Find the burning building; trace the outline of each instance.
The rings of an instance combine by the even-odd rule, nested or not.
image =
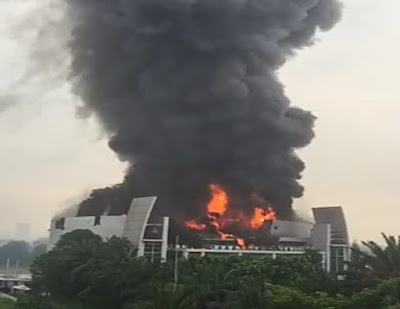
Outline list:
[[[276,216],[286,219],[292,219],[292,202],[303,195],[303,188],[299,182],[305,166],[295,151],[309,144],[314,136],[313,128],[316,117],[310,112],[291,105],[278,78],[278,71],[297,51],[314,43],[314,37],[317,32],[330,30],[340,20],[341,6],[339,0],[236,0],[121,0],[99,1],[66,0],[68,18],[73,28],[69,44],[71,56],[70,76],[74,91],[81,100],[80,115],[95,117],[109,138],[109,146],[120,158],[129,164],[123,183],[107,188],[97,189],[79,205],[79,216],[100,216],[107,211],[114,216],[126,213],[133,197],[158,196],[154,211],[161,217],[168,216],[182,229],[189,226],[230,234],[241,234]],[[215,190],[223,190],[230,198],[228,210],[204,208]],[[217,202],[209,207],[220,207]]]
[[[180,235],[182,241],[197,250],[204,248],[204,242],[225,242],[239,248],[263,246],[277,242],[273,232],[277,220],[293,220],[292,201],[303,196],[303,188],[299,182],[305,166],[295,151],[309,144],[314,136],[315,115],[291,104],[278,77],[278,70],[299,50],[313,44],[316,32],[329,30],[340,20],[342,4],[337,0],[136,0],[87,1],[67,0],[67,13],[73,28],[70,40],[71,63],[70,76],[74,91],[81,100],[80,115],[95,117],[109,137],[109,146],[128,167],[123,183],[107,188],[93,190],[92,194],[79,204],[78,218],[66,219],[65,224],[106,222],[115,220],[126,225],[134,206],[130,201],[147,196],[157,196],[157,202],[151,212],[150,221],[158,222],[165,217],[170,218],[169,231],[170,238]],[[127,231],[117,230],[118,235],[131,235]],[[142,246],[136,236],[134,243]]]
[[[195,254],[203,256],[207,254],[219,255],[223,254],[252,255],[269,255],[275,258],[279,255],[294,255],[303,254],[307,248],[317,249],[323,256],[324,264],[327,271],[340,272],[346,268],[345,262],[349,257],[349,238],[344,213],[342,207],[329,207],[313,208],[314,223],[295,220],[280,219],[275,212],[273,207],[260,197],[253,195],[255,205],[252,212],[244,213],[235,209],[231,209],[229,197],[225,191],[217,185],[210,185],[211,198],[207,205],[207,216],[186,221],[187,229],[197,232],[201,238],[201,244],[194,245],[188,244],[179,245],[177,249],[186,257]]]
[[[333,207],[313,208],[315,223],[284,220],[279,220],[268,204],[261,208],[256,208],[253,214],[244,214],[229,210],[229,199],[225,192],[217,186],[211,186],[212,197],[207,205],[207,217],[186,221],[184,229],[179,231],[179,236],[169,217],[160,218],[155,210],[157,197],[137,198],[133,199],[129,207],[127,214],[121,215],[86,216],[59,218],[52,221],[50,232],[49,250],[53,247],[62,235],[77,229],[88,229],[105,239],[115,236],[128,238],[138,249],[138,255],[147,257],[153,260],[167,260],[169,252],[186,258],[193,255],[201,256],[210,255],[242,255],[279,257],[300,255],[310,248],[318,250],[322,256],[324,265],[327,271],[340,272],[345,269],[345,262],[349,257],[349,238],[344,214],[341,207]]]

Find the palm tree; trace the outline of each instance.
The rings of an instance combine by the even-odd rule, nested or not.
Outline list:
[[[381,246],[373,241],[362,242],[368,251],[363,251],[357,246],[353,246],[353,254],[351,262],[349,263],[350,269],[354,269],[362,271],[366,271],[378,278],[385,278],[394,277],[400,275],[400,241],[393,236],[388,236],[382,232],[382,235],[385,241],[385,246]]]

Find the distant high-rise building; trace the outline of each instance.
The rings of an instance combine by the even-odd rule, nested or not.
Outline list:
[[[28,223],[18,223],[17,225],[16,223],[14,238],[17,240],[24,240],[29,241],[31,236],[31,225]]]

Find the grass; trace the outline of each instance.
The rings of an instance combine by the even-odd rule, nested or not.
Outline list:
[[[15,307],[15,303],[12,301],[7,299],[1,298],[0,299],[0,309],[14,309]]]

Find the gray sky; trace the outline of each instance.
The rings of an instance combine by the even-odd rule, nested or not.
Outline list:
[[[353,239],[379,239],[379,233],[400,234],[400,183],[400,101],[400,55],[400,0],[347,0],[344,19],[334,30],[321,36],[318,45],[302,51],[281,71],[281,78],[286,85],[287,94],[294,104],[310,110],[318,117],[315,141],[300,153],[307,166],[302,182],[307,187],[304,198],[296,202],[296,209],[307,214],[311,206],[343,205]],[[63,47],[66,31],[55,26],[42,27],[61,18],[56,10],[45,8],[52,0],[0,0],[0,112],[0,153],[0,232],[13,229],[16,222],[31,222],[34,236],[45,235],[51,216],[95,187],[116,183],[122,179],[124,166],[107,147],[106,140],[93,120],[80,120],[75,118],[75,105],[79,100],[70,94],[69,86],[63,79],[68,58]]]

